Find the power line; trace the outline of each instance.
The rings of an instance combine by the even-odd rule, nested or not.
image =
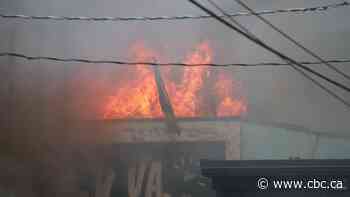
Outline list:
[[[46,20],[69,21],[87,21],[100,22],[104,22],[111,21],[109,22],[124,21],[160,21],[181,20],[204,19],[214,18],[209,15],[194,15],[172,16],[161,16],[149,17],[145,16],[135,17],[97,17],[75,16],[45,16],[23,15],[0,14],[0,18],[11,19],[36,20]],[[350,5],[350,3],[346,1],[343,2],[331,4],[323,6],[310,7],[302,8],[276,9],[278,10],[266,10],[258,11],[253,13],[249,12],[243,12],[233,13],[227,14],[231,17],[249,16],[256,15],[267,15],[287,13],[299,13],[303,14],[313,12],[323,12],[328,10],[342,7],[346,7]],[[228,17],[223,15],[219,17]]]
[[[350,88],[338,82],[323,75],[312,69],[301,64],[287,56],[273,48],[261,41],[251,36],[235,26],[228,22],[224,19],[221,18],[216,14],[215,13],[196,1],[197,0],[188,0],[188,1],[207,13],[213,17],[217,20],[225,25],[231,29],[257,44],[258,45],[274,54],[282,59],[294,64],[295,65],[304,70],[311,73],[324,80],[348,92],[350,92]]]
[[[289,35],[286,33],[281,29],[274,25],[268,20],[264,18],[265,17],[258,15],[254,15],[257,17],[266,24],[279,33],[284,37],[306,52],[307,53],[315,58],[334,71],[346,78],[346,79],[350,80],[350,76],[340,70],[334,66],[327,62],[321,57],[314,52],[304,46],[299,42],[294,39]],[[246,4],[241,0],[235,0],[236,2],[249,11],[249,12],[254,13],[254,10],[252,9]]]
[[[336,99],[342,103],[349,108],[350,108],[350,103],[349,103],[341,97],[325,86],[311,77],[303,70],[295,66],[291,63],[289,61],[285,60],[286,63],[299,73],[304,77],[309,80],[317,86]],[[244,26],[237,21],[230,17],[229,16],[230,21],[237,25],[242,30],[246,33],[253,37],[255,39],[259,40],[259,38],[258,38]],[[216,8],[222,13],[226,15],[226,12],[212,0],[208,0],[208,2]]]
[[[7,53],[0,53],[0,57],[6,57],[4,56],[20,58],[27,60],[33,61],[38,60],[46,60],[58,62],[74,63],[78,63],[101,64],[106,64],[129,65],[146,65],[165,66],[169,66],[192,67],[200,67],[204,66],[215,67],[257,67],[278,66],[286,66],[290,65],[286,63],[270,62],[264,62],[252,64],[239,63],[221,64],[211,63],[213,64],[190,64],[175,62],[164,63],[146,62],[131,62],[115,60],[93,60],[89,59],[71,58],[50,57],[42,56],[28,56],[23,54],[17,53],[11,53],[5,52]],[[335,59],[331,60],[326,61],[328,62],[333,63],[350,63],[350,59]],[[310,62],[304,61],[299,63],[306,65],[318,65],[323,63],[321,62]]]
[[[306,78],[316,85],[322,89],[330,95],[342,103],[350,109],[350,103],[348,102],[344,99],[335,93],[325,86],[323,85],[319,82],[308,75],[302,69],[298,68],[293,65],[292,64],[293,69],[294,69]]]
[[[39,56],[27,56],[22,54],[14,53],[0,53],[0,57],[3,56],[7,56],[20,58],[32,61],[37,60],[47,60],[59,62],[74,63],[78,63],[101,64],[106,64],[129,65],[145,65],[166,66],[170,66],[193,67],[199,67],[203,66],[214,67],[249,67],[272,66],[287,66],[290,64],[286,64],[274,62],[268,62],[252,64],[243,64],[239,63],[233,64],[196,64],[174,63],[166,63],[144,62],[126,62],[122,61],[100,60],[91,60],[87,59],[67,58],[49,57]],[[339,100],[346,105],[350,107],[350,104],[343,99],[332,92],[325,87],[323,87],[327,92]],[[329,62],[338,63],[349,63],[350,59],[339,59],[335,60],[329,60]],[[309,65],[317,65],[322,63],[320,62],[302,62],[302,64]],[[322,88],[323,85],[319,83],[304,73],[302,74],[305,75],[317,84]]]
[[[208,0],[209,3],[217,9],[225,16],[233,23],[236,25],[242,30],[246,33],[253,37],[255,38],[253,39],[259,39],[244,26],[236,20],[231,17],[217,4],[213,1],[212,0]]]

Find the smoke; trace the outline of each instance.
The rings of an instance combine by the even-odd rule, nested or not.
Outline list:
[[[76,111],[86,111],[85,119],[94,119],[94,114],[87,113],[95,108],[94,103],[98,103],[106,90],[105,84],[120,83],[120,79],[116,78],[114,73],[118,73],[120,67],[109,65],[96,65],[61,63],[46,61],[27,61],[10,58],[0,58],[1,69],[0,75],[3,80],[0,84],[1,100],[1,130],[10,131],[2,136],[4,142],[11,138],[14,142],[14,151],[32,158],[32,152],[39,161],[44,153],[50,155],[43,147],[53,146],[55,150],[63,151],[61,144],[84,144],[98,139],[93,132],[76,132],[86,124],[77,119]],[[204,40],[210,40],[214,49],[214,63],[249,63],[279,61],[276,57],[265,51],[213,20],[193,20],[164,22],[80,22],[11,20],[1,19],[0,28],[0,50],[18,52],[35,56],[79,57],[83,58],[128,60],[128,49],[134,42],[143,41],[153,49],[165,53],[168,61],[181,62],[188,52],[197,44]],[[249,103],[247,118],[251,120],[294,124],[320,132],[344,133],[350,129],[349,120],[349,109],[289,68],[264,67],[266,68],[232,68],[233,77],[241,82],[243,91]],[[0,5],[0,12],[12,14],[82,16],[158,16],[193,15],[204,14],[186,1],[155,0],[151,1],[129,0],[75,0],[1,0]],[[346,7],[320,13],[298,14],[282,14],[266,16],[270,20],[318,54],[326,58],[345,58],[349,56],[349,36],[350,26],[347,21],[350,14]],[[307,61],[312,59],[294,47],[254,17],[243,17],[238,19],[269,44],[297,60]],[[300,0],[288,1],[270,0],[266,1],[246,0],[248,4],[257,10],[315,6],[327,4],[327,1],[308,1]],[[349,86],[350,82],[343,79],[323,66],[318,66],[317,70]],[[244,10],[230,0],[219,2],[228,12],[235,12]],[[350,100],[350,95],[332,86],[327,85],[347,100]],[[95,81],[89,88],[93,90],[94,95],[89,94],[83,88],[91,80]],[[335,65],[345,72],[350,73],[349,64]],[[83,100],[76,100],[79,94]],[[83,145],[75,149],[85,149]],[[66,148],[68,152],[75,148]]]
[[[214,47],[214,61],[220,63],[240,62],[245,63],[252,63],[264,61],[279,61],[276,57],[261,49],[213,20],[193,20],[164,22],[122,22],[118,23],[45,21],[11,20],[2,20],[0,31],[5,39],[1,39],[1,50],[19,52],[31,55],[42,55],[62,57],[79,57],[95,59],[115,59],[128,60],[128,48],[137,41],[144,41],[157,51],[161,51],[168,55],[169,61],[180,61],[193,46],[203,40],[210,40]],[[337,101],[287,67],[281,68],[269,68],[233,69],[234,77],[242,81],[250,105],[248,116],[252,119],[265,119],[272,122],[284,122],[308,127],[313,130],[328,132],[344,132],[350,128],[347,119],[349,113],[342,104]],[[7,58],[0,58],[4,71],[4,78],[12,78],[1,84],[1,90],[6,95],[8,84],[12,83],[15,91],[17,113],[15,117],[26,119],[36,110],[44,111],[38,120],[47,119],[55,121],[59,115],[63,120],[68,113],[62,110],[69,108],[75,88],[67,89],[68,80],[77,78],[77,73],[83,69],[87,69],[91,77],[101,81],[101,85],[95,88],[97,96],[102,92],[97,90],[102,88],[105,79],[113,80],[117,83],[119,79],[113,79],[113,72],[118,72],[116,67],[108,65],[63,64],[46,61],[35,61],[31,62]],[[198,9],[185,1],[113,1],[109,0],[97,1],[55,1],[51,0],[9,1],[2,0],[0,11],[12,14],[86,16],[145,16],[203,14]],[[348,54],[348,33],[350,26],[345,22],[348,15],[347,8],[340,8],[320,13],[298,14],[282,14],[266,16],[271,21],[323,57],[332,58],[345,58]],[[313,60],[253,17],[242,17],[238,20],[245,24],[262,39],[281,51],[298,60]],[[246,3],[258,10],[325,5],[328,2],[281,1],[273,0],[260,2],[251,0]],[[219,3],[229,12],[235,12],[243,10],[232,1],[226,0]],[[320,65],[317,69],[347,85],[350,83]],[[330,87],[348,100],[350,95]],[[345,72],[349,72],[348,65],[336,65]],[[11,69],[12,74],[8,75],[8,71],[7,66]]]

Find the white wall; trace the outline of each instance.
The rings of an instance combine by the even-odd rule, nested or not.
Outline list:
[[[298,157],[302,159],[341,159],[350,158],[350,137],[330,136],[303,129],[288,129],[281,127],[271,126],[254,123],[243,123],[241,130],[241,158],[245,160],[248,159],[286,159]]]

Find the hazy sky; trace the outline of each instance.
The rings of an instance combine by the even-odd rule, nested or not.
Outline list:
[[[142,40],[149,46],[155,49],[164,51],[170,61],[181,61],[185,53],[192,49],[194,45],[203,40],[209,40],[215,50],[214,61],[218,63],[254,63],[264,61],[280,61],[279,59],[255,45],[213,20],[199,20],[148,22],[80,22],[8,20],[0,19],[0,31],[3,37],[0,41],[0,51],[9,50],[24,53],[30,55],[40,55],[66,57],[77,57],[99,59],[105,58],[126,60],[127,48],[136,41]],[[350,110],[302,77],[288,67],[274,68],[264,68],[236,69],[233,77],[242,81],[249,104],[248,118],[271,122],[280,122],[298,125],[322,132],[348,132],[350,128]],[[46,15],[91,16],[153,16],[164,15],[168,16],[188,14],[203,14],[198,9],[185,0],[71,0],[0,0],[0,12],[11,14]],[[325,58],[345,58],[350,57],[350,40],[348,36],[350,32],[350,7],[330,10],[326,12],[302,14],[280,14],[266,17],[274,23]],[[254,17],[242,17],[238,19],[261,38],[281,51],[298,60],[308,61],[313,59],[294,47],[266,26],[262,24]],[[20,72],[19,84],[24,92],[28,93],[32,87],[26,80],[27,76],[35,77],[32,65],[47,65],[49,73],[45,78],[53,83],[45,87],[55,96],[55,88],[63,81],[64,68],[75,65],[47,62],[43,61],[32,63],[17,60],[13,63],[24,67]],[[329,4],[342,1],[328,0],[245,0],[255,10],[316,6]],[[244,11],[232,0],[216,1],[229,12]],[[350,81],[345,80],[320,65],[314,68],[350,86]],[[330,86],[350,102],[350,95]],[[349,64],[343,64],[338,67],[350,74]],[[103,72],[103,67],[96,65],[96,71]],[[1,58],[1,63],[9,60]]]

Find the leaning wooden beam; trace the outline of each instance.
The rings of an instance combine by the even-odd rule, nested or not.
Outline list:
[[[170,100],[166,90],[165,85],[162,79],[160,71],[158,66],[153,66],[158,93],[160,104],[162,110],[165,116],[165,120],[169,131],[177,134],[180,135],[180,129],[177,124],[176,119]]]

